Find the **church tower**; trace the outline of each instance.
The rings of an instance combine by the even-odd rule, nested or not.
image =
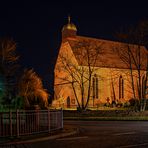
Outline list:
[[[69,15],[68,17],[68,24],[64,25],[62,29],[62,40],[63,42],[66,38],[70,37],[71,38],[75,38],[76,37],[77,29],[75,25],[71,22],[71,19]]]

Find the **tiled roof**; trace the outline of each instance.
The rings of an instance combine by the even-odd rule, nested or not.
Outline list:
[[[89,64],[96,67],[101,67],[116,68],[125,69],[129,68],[129,66],[128,61],[126,64],[127,58],[124,57],[128,57],[128,51],[127,44],[119,42],[112,41],[100,39],[91,38],[79,36],[74,37],[76,38],[67,38],[67,41],[71,47],[74,54],[80,66],[81,65],[86,66]],[[141,63],[142,69],[146,69],[146,61],[148,51],[147,50],[144,46],[139,46],[140,48],[141,58]],[[133,57],[134,55],[136,59],[136,54],[138,47],[138,45],[129,44],[131,50],[132,48]],[[89,53],[89,57],[87,56],[88,54],[86,53]],[[121,61],[121,57],[123,58]],[[118,56],[121,55],[122,53],[122,56]],[[87,59],[89,58],[90,60]],[[123,61],[124,59],[124,63]]]

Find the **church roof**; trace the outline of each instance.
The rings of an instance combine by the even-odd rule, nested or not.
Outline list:
[[[129,64],[128,60],[129,60],[127,44],[130,48],[133,52],[132,52],[134,57],[137,58],[136,56],[138,51],[138,47],[140,47],[141,59],[141,69],[146,69],[147,60],[147,56],[148,52],[146,48],[144,46],[140,46],[132,44],[129,45],[129,44],[118,42],[100,39],[91,38],[79,36],[74,37],[76,38],[67,38],[67,42],[69,43],[79,65],[88,66],[88,64],[89,64],[94,67],[101,67],[112,68],[127,69],[130,67]],[[133,64],[134,70],[135,68],[135,64]],[[88,55],[89,52],[89,57]]]

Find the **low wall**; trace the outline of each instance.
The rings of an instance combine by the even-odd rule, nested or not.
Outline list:
[[[75,110],[64,110],[63,112],[63,116],[66,117],[119,117],[134,116],[148,116],[148,111],[142,112],[137,112],[133,110],[98,110],[84,111],[80,112]]]

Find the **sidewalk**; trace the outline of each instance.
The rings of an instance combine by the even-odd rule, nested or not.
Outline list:
[[[34,135],[26,136],[21,137],[16,139],[17,138],[12,139],[12,138],[0,140],[0,147],[3,146],[15,145],[20,144],[31,143],[45,141],[55,139],[61,138],[74,135],[79,133],[79,129],[64,129],[57,131],[53,131],[52,133],[46,134],[48,133]]]

